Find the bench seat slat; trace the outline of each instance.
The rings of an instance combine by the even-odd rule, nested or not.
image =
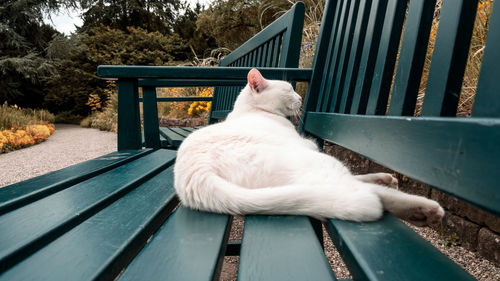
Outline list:
[[[314,280],[336,280],[313,229],[309,218],[296,216],[246,216],[239,263],[238,280],[242,281],[249,280]]]
[[[182,128],[178,127],[173,127],[175,128],[171,128],[169,129],[184,137],[185,138],[191,133],[187,131]]]
[[[118,151],[62,169],[55,171],[24,181],[7,186],[0,189],[0,215],[8,211],[29,203],[48,195],[107,171],[150,153],[153,150],[131,150],[129,151]]]
[[[163,225],[150,241],[120,276],[119,281],[132,280],[146,280],[150,281],[161,280],[217,280],[218,275],[221,267],[230,228],[230,216],[210,213],[199,212],[180,206],[175,212]]]
[[[0,217],[0,266],[0,272],[11,264],[32,253],[35,249],[43,246],[69,229],[75,226],[113,202],[149,178],[173,163],[176,153],[168,150],[159,150],[141,158],[100,175],[87,180],[57,193],[5,214]]]
[[[173,128],[161,127],[159,129],[160,131],[160,135],[167,139],[168,143],[173,146],[176,147],[178,147],[185,138],[185,137],[179,134],[172,130],[171,129]]]
[[[369,223],[361,223],[337,220],[330,220],[326,223],[328,232],[355,280],[382,280],[386,281],[413,280],[475,280],[473,277],[396,218],[389,214],[385,214],[382,220]]]
[[[44,280],[59,281],[67,280],[80,281],[102,279],[113,280],[133,256],[140,250],[147,240],[162,223],[177,203],[173,186],[173,167],[170,167],[146,182],[108,207],[69,231],[50,244],[13,267],[0,276],[0,280]],[[138,280],[150,280],[140,278]]]

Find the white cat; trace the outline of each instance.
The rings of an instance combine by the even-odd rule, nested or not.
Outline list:
[[[385,210],[416,225],[423,226],[440,221],[445,212],[438,203],[421,196],[407,194],[379,184],[397,186],[397,180],[389,174],[381,173],[354,176],[342,163],[333,157],[320,152],[314,142],[300,136],[293,125],[286,117],[297,114],[301,106],[301,99],[288,82],[264,79],[258,70],[252,69],[248,75],[248,84],[240,93],[235,103],[234,108],[225,121],[195,131],[185,139],[179,148],[175,168],[175,188],[182,203],[186,206],[199,210],[236,215],[255,214],[279,215],[283,214],[298,215],[305,215],[322,219],[327,218],[334,218],[357,221],[371,221],[379,219]]]

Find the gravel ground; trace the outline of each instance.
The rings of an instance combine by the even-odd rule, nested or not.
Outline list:
[[[34,146],[0,155],[0,187],[53,171],[115,151],[116,147],[116,134],[82,127],[74,125],[56,124],[56,131],[47,141]],[[410,227],[414,230],[478,279],[486,281],[495,280],[500,280],[500,267],[488,261],[460,246],[446,246],[442,237],[435,230],[428,228]],[[337,278],[342,279],[351,277],[340,256],[330,240],[325,238],[325,253]],[[238,257],[225,257],[220,280],[236,280]],[[235,217],[230,236],[230,241],[240,240],[243,232],[243,217]],[[324,236],[328,237],[325,231]]]
[[[56,132],[45,141],[37,145],[3,154],[0,154],[0,187],[11,184],[56,170],[91,159],[95,158],[102,155],[116,151],[117,138],[115,133],[100,131],[96,129],[83,128],[77,125],[55,124]]]

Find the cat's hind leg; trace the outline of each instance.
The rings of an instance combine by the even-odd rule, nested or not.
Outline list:
[[[384,209],[392,213],[396,216],[418,226],[425,226],[439,223],[444,215],[444,211],[440,205],[435,201],[421,196],[409,194],[387,187],[373,184],[370,184],[371,188],[378,194],[382,202]]]
[[[382,173],[373,173],[361,175],[355,175],[354,177],[358,180],[362,181],[362,182],[379,184],[397,188],[398,184],[398,180],[395,177],[388,173],[384,173],[380,172]]]

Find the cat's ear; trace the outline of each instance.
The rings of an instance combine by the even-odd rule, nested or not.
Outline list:
[[[248,82],[250,87],[253,92],[259,93],[267,87],[267,82],[266,80],[257,69],[254,68],[249,71],[248,76]]]

